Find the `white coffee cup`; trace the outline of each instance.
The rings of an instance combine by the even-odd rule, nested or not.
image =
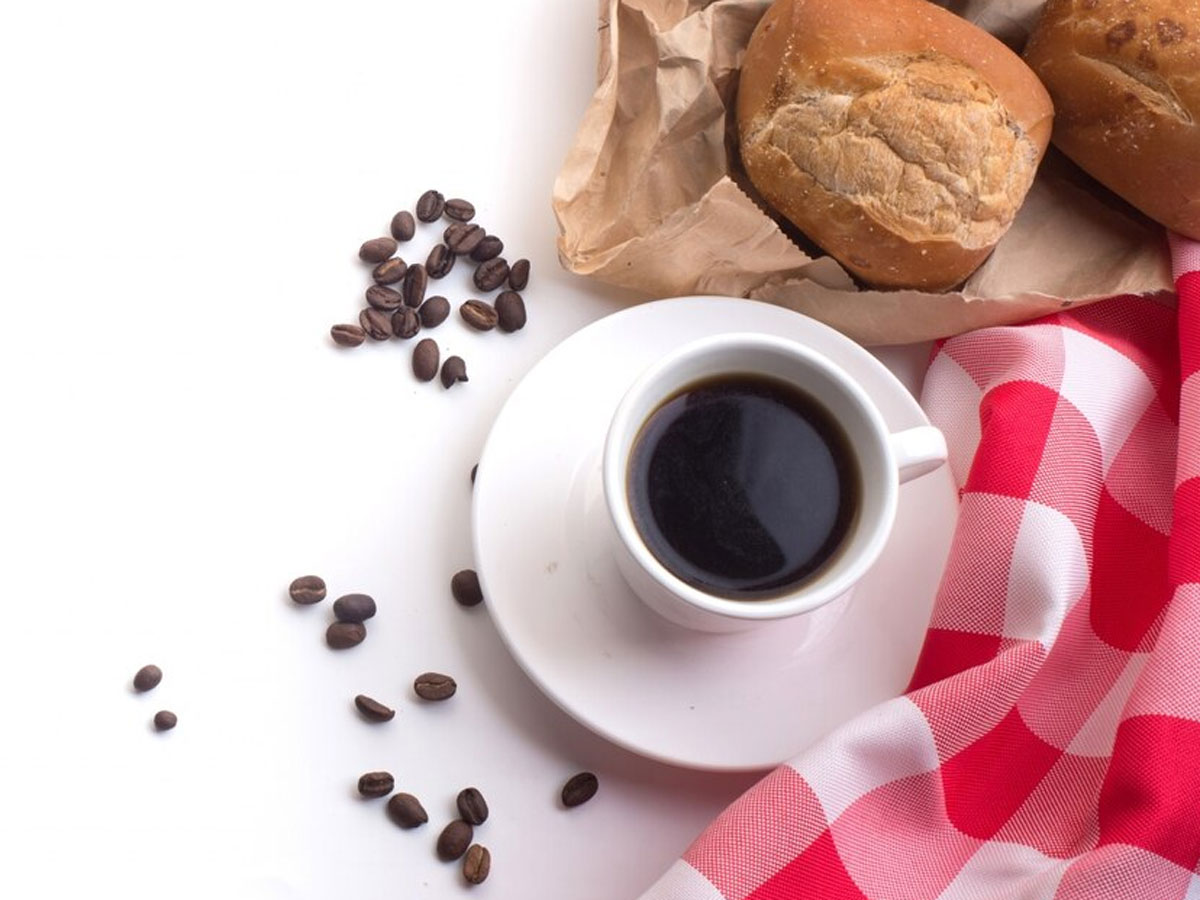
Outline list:
[[[900,483],[937,469],[945,462],[947,450],[942,433],[930,425],[892,433],[869,396],[846,372],[822,355],[794,341],[758,333],[728,333],[690,342],[653,364],[628,389],[611,419],[603,454],[602,473],[605,497],[615,537],[614,551],[618,568],[634,592],[652,609],[677,624],[705,631],[736,631],[811,612],[848,594],[882,552],[894,524]],[[791,589],[765,599],[735,599],[705,591],[682,580],[664,566],[645,543],[635,523],[628,490],[630,455],[644,422],[664,401],[696,382],[724,375],[760,375],[788,383],[818,402],[842,428],[857,461],[860,479],[857,515],[838,552],[820,570]]]

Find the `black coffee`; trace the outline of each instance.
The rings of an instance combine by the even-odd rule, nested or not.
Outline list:
[[[691,384],[663,402],[644,423],[631,450],[627,489],[636,527],[651,551],[664,566],[683,581],[709,593],[742,600],[767,599],[812,577],[835,555],[855,520],[860,489],[858,466],[847,437],[828,411],[812,398],[785,382],[758,375],[724,375]]]

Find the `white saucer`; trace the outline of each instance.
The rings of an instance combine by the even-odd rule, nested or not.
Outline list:
[[[811,622],[793,620],[746,633],[715,636],[679,628],[647,609],[627,587],[612,561],[600,475],[600,454],[609,419],[627,385],[647,365],[682,342],[725,331],[761,331],[802,341],[847,369],[871,395],[893,430],[928,423],[922,411],[901,383],[868,352],[828,327],[788,310],[745,299],[680,298],[637,305],[595,322],[558,344],[516,387],[497,418],[481,454],[474,491],[473,530],[476,564],[490,613],[514,657],[536,684],[567,713],[608,739],[639,754],[681,766],[713,770],[760,770],[784,761],[851,716],[903,690],[915,663],[956,517],[956,493],[948,466],[902,487],[895,531],[882,556],[849,601],[816,611]]]

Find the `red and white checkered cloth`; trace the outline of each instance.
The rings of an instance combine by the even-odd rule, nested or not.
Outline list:
[[[990,328],[950,339],[937,348],[928,373],[922,403],[947,437],[961,494],[960,521],[909,693],[855,718],[751,789],[715,820],[642,900],[1011,900],[1127,898],[1134,900],[1200,900],[1200,374],[1200,243],[1173,240],[1179,305],[1123,296],[1014,327]]]

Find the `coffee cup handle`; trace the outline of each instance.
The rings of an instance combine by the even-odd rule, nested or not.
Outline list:
[[[939,429],[932,426],[920,426],[891,434],[889,440],[898,471],[899,481],[903,483],[936,470],[946,461],[948,452],[944,436]]]

